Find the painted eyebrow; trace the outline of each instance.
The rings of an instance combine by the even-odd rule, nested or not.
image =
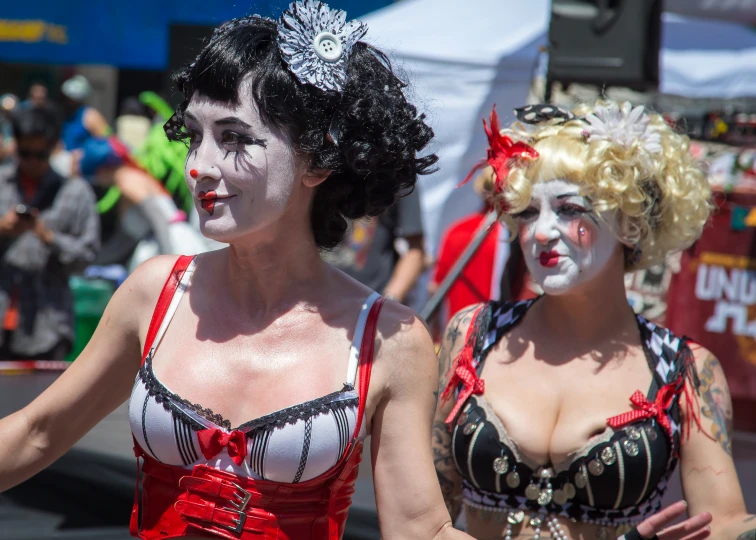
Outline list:
[[[226,117],[215,121],[215,125],[236,125],[248,129],[252,127],[240,119],[236,117]],[[185,111],[185,116],[195,122],[199,123],[199,121],[195,115],[188,111]]]
[[[220,126],[225,125],[235,125],[240,126],[247,129],[251,129],[251,126],[240,119],[236,117],[226,117],[215,121],[215,124]]]
[[[567,198],[576,197],[587,198],[585,197],[584,197],[578,193],[567,193],[565,194],[558,195],[554,198],[562,200],[563,199]]]

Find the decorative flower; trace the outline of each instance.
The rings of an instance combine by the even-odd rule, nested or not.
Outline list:
[[[496,176],[495,183],[495,192],[500,193],[504,190],[510,167],[515,160],[529,160],[536,159],[540,156],[535,149],[523,142],[514,142],[508,137],[501,134],[499,120],[494,105],[489,119],[490,127],[486,123],[484,118],[483,123],[489,143],[486,159],[482,160],[474,166],[468,175],[459,185],[465,184],[471,179],[476,171],[488,165],[492,167]]]
[[[367,26],[359,21],[346,21],[346,13],[341,10],[332,10],[325,4],[317,0],[305,0],[292,3],[282,15],[278,23],[278,45],[284,60],[288,64],[289,68],[302,83],[312,85],[320,89],[341,92],[346,81],[347,62],[352,46],[364,36],[367,31]]]
[[[596,106],[592,114],[586,115],[585,120],[589,125],[585,130],[589,142],[595,140],[607,140],[628,147],[637,139],[641,139],[646,150],[651,153],[658,153],[662,151],[660,134],[650,126],[650,117],[644,111],[644,106],[633,107],[630,103],[626,102],[620,107],[613,103],[608,107]]]

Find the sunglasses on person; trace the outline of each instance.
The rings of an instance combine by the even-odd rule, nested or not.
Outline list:
[[[19,148],[18,152],[19,158],[23,159],[27,159],[46,160],[50,157],[50,151],[46,150],[34,150]]]

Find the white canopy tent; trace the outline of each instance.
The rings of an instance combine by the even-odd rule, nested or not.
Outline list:
[[[662,49],[660,57],[660,90],[665,93],[695,98],[699,97],[732,98],[756,95],[756,31],[752,28],[730,22],[690,18],[665,12],[663,19]]]
[[[390,54],[396,63],[404,69],[413,86],[412,99],[428,116],[437,136],[431,150],[439,155],[439,171],[420,180],[421,201],[428,248],[434,253],[442,232],[453,222],[473,210],[480,202],[469,187],[453,191],[476,161],[484,157],[486,143],[480,118],[487,117],[494,102],[503,122],[512,120],[512,108],[524,105],[539,56],[539,48],[547,44],[551,0],[467,0],[405,0],[362,18],[370,26],[367,40]],[[664,14],[661,91],[692,97],[733,97],[756,94],[756,32],[736,24],[689,19],[678,15]]]

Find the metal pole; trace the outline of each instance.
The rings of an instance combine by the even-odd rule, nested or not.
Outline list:
[[[486,237],[492,225],[496,222],[498,217],[496,211],[491,211],[486,216],[474,235],[470,242],[463,252],[455,262],[453,266],[436,291],[427,302],[420,312],[421,317],[427,320],[433,315],[438,308],[451,287],[477,251]]]

